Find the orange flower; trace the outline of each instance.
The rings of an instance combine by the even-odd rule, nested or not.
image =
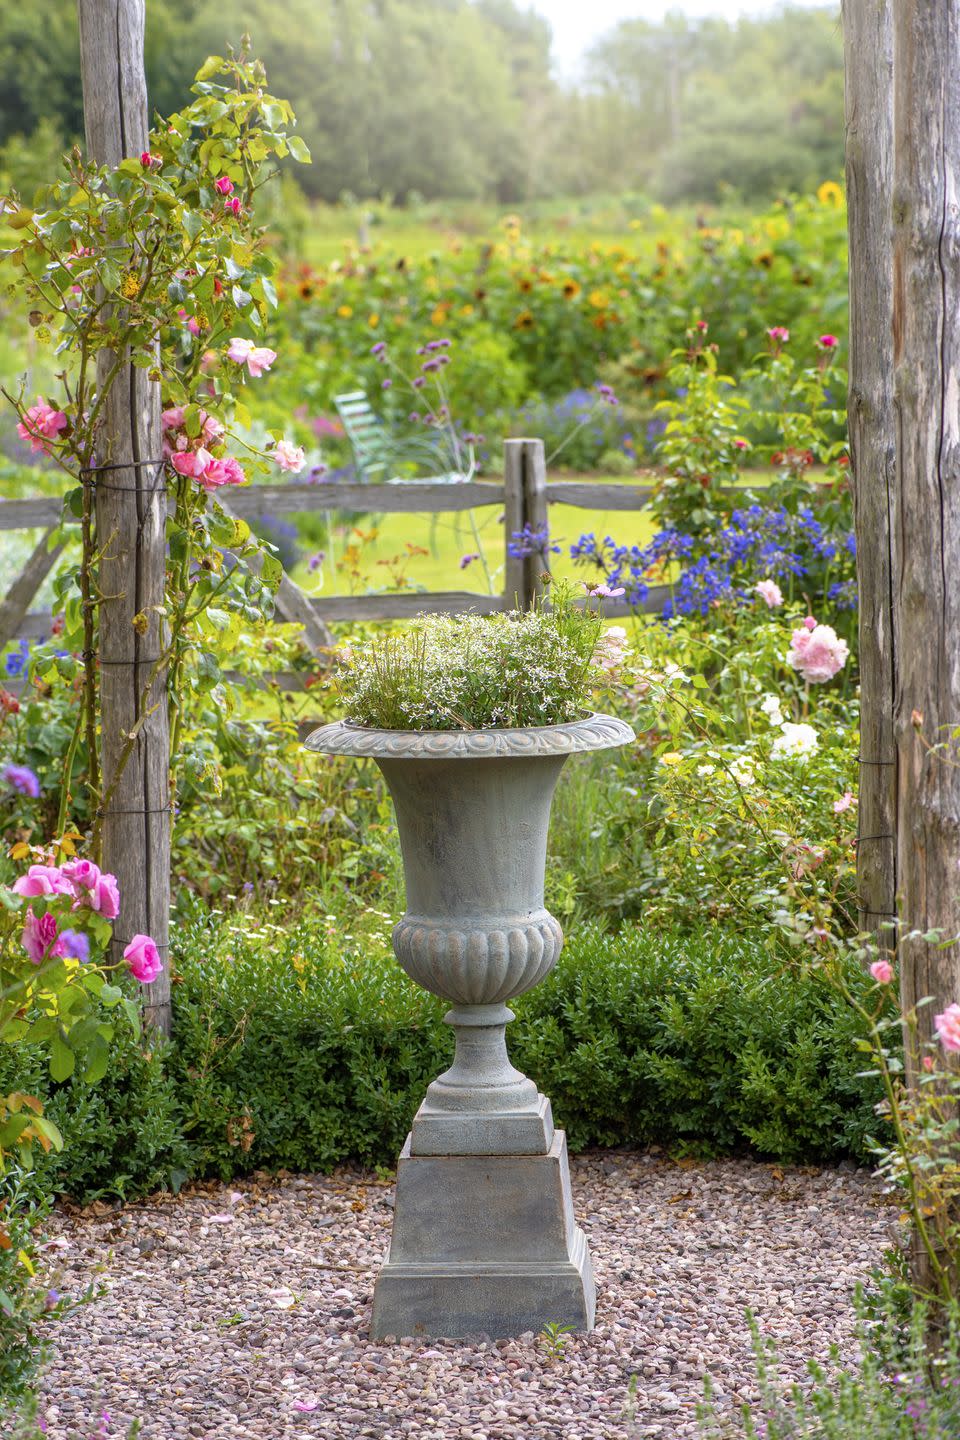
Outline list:
[[[337,314],[344,318],[348,318],[352,317],[353,313],[352,307],[346,304],[343,304],[338,307]]]

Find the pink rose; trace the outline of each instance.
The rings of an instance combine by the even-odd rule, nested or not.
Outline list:
[[[24,929],[21,937],[23,946],[32,962],[39,965],[44,959],[61,957],[65,951],[64,942],[58,938],[57,921],[51,913],[45,913],[38,918],[30,907],[27,912]]]
[[[162,971],[163,967],[156,945],[150,937],[142,934],[136,934],[125,949],[123,955],[133,976],[142,984],[152,983]]]
[[[269,369],[278,353],[266,347],[257,347],[251,340],[241,337],[233,337],[227,351],[227,357],[238,364],[246,364],[251,377],[256,378]]]
[[[72,881],[78,892],[78,903],[85,903],[108,919],[115,919],[119,913],[119,891],[116,876],[101,871],[93,861],[79,859],[62,866],[63,873]]]
[[[17,424],[17,434],[24,440],[30,440],[32,450],[49,452],[49,441],[56,440],[59,434],[68,425],[68,419],[65,413],[55,409],[39,396],[36,403],[25,411],[24,420]]]
[[[305,465],[305,453],[302,446],[296,446],[291,442],[283,439],[277,442],[273,454],[274,461],[279,468],[290,473],[299,473]]]
[[[850,790],[846,790],[842,796],[838,800],[833,803],[833,812],[838,815],[843,813],[856,803],[855,798]]]
[[[829,351],[838,347],[839,343],[838,337],[831,334],[824,334],[819,336],[816,343],[821,350]]]
[[[231,469],[227,459],[212,458],[198,478],[205,489],[212,490],[226,484],[236,483],[231,476]]]
[[[222,438],[225,432],[225,426],[217,419],[201,409],[200,413],[202,437],[205,441],[212,444]]]
[[[215,183],[215,188],[222,196],[228,196],[233,193],[234,186],[233,182],[226,176],[221,176]]]
[[[869,968],[869,973],[876,982],[883,985],[889,984],[894,978],[894,970],[892,966],[888,961],[881,959],[872,963]]]
[[[229,474],[228,484],[241,484],[245,483],[247,478],[243,469],[237,460],[233,457],[226,457],[224,464]]]
[[[945,1050],[953,1052],[960,1052],[960,1004],[953,1003],[946,1007],[944,1012],[934,1017],[934,1026],[937,1037]]]
[[[231,212],[238,219],[242,211],[242,207],[240,199],[235,196],[225,201],[225,209]]]
[[[181,405],[162,411],[162,423],[164,428],[170,430],[179,430],[184,425],[185,412],[185,408]]]
[[[32,898],[45,895],[68,894],[73,895],[74,891],[69,879],[64,875],[59,867],[35,864],[30,866],[26,875],[19,877],[12,886],[14,893],[26,898]]]
[[[754,587],[755,592],[760,596],[769,608],[777,608],[783,604],[783,597],[781,589],[773,579],[766,579],[757,583]]]
[[[767,329],[767,335],[774,345],[782,345],[788,342],[790,338],[790,332],[788,328],[781,326],[774,326]]]
[[[801,628],[794,631],[786,658],[787,663],[799,673],[808,683],[823,683],[832,679],[845,665],[849,652],[846,642],[838,638],[832,627],[816,623],[812,629]]]

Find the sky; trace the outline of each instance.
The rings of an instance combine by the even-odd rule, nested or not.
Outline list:
[[[595,39],[622,20],[640,18],[657,21],[669,9],[678,10],[692,16],[719,15],[732,19],[741,14],[759,14],[776,7],[774,0],[529,0],[533,7],[547,18],[553,27],[555,56],[561,72],[568,75],[575,71],[580,58]],[[800,4],[824,4],[826,0],[793,0]]]

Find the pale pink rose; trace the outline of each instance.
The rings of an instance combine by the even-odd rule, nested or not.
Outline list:
[[[24,440],[30,440],[32,451],[49,451],[49,441],[56,440],[59,434],[68,425],[68,418],[65,413],[55,409],[39,396],[36,403],[25,411],[24,420],[17,424],[17,434]]]
[[[813,631],[816,627],[817,623],[816,618],[809,614],[801,623],[806,630]]]
[[[922,1061],[922,1068],[928,1073],[932,1072],[934,1068],[934,1061],[931,1055],[928,1054],[923,1056]]]
[[[838,815],[844,813],[853,806],[856,802],[855,798],[850,790],[846,790],[842,796],[838,800],[833,803],[833,812]]]
[[[250,352],[255,348],[253,341],[240,337],[233,337],[230,342],[227,352],[227,358],[238,364],[245,363]]]
[[[274,463],[282,470],[292,473],[299,473],[305,465],[305,453],[302,446],[296,446],[291,442],[283,439],[277,442],[273,454]]]
[[[35,864],[30,866],[26,875],[17,878],[12,887],[15,893],[25,898],[32,898],[45,895],[66,894],[74,894],[73,886],[59,867]]]
[[[152,983],[162,971],[163,967],[156,945],[150,937],[142,934],[136,934],[122,953],[132,974],[142,984]]]
[[[21,938],[23,946],[32,962],[39,965],[44,959],[61,957],[65,950],[64,942],[59,938],[56,918],[48,912],[36,918],[31,907],[27,912]]]
[[[777,608],[783,604],[783,597],[781,589],[773,579],[766,579],[759,582],[754,586],[754,590],[766,604],[768,608]]]
[[[869,972],[873,979],[879,984],[885,985],[890,983],[894,978],[894,970],[891,964],[885,960],[881,959],[872,963],[869,968]]]
[[[202,438],[208,443],[214,443],[223,437],[226,427],[217,419],[201,409],[200,413]]]
[[[246,362],[250,376],[256,378],[271,368],[272,364],[277,357],[277,352],[267,347],[253,347],[248,354]]]
[[[178,430],[182,428],[185,416],[185,407],[181,406],[176,406],[162,412],[162,423],[164,428],[170,430]]]
[[[953,1052],[960,1052],[960,1004],[952,1003],[946,1007],[944,1012],[934,1017],[934,1027],[936,1035],[945,1050]]]
[[[787,663],[793,668],[809,683],[823,683],[832,679],[844,666],[849,654],[849,649],[845,641],[839,639],[832,627],[820,624],[811,629],[801,628],[794,631],[786,658]]]

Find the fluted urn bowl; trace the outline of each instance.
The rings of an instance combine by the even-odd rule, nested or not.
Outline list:
[[[395,806],[404,866],[407,910],[393,932],[394,951],[402,967],[419,985],[453,1004],[446,1017],[457,1035],[454,1064],[430,1086],[411,1130],[411,1154],[546,1154],[554,1136],[549,1101],[506,1058],[505,1025],[514,1017],[505,1002],[537,985],[555,964],[563,944],[562,928],[544,907],[544,876],[551,801],[562,767],[571,754],[620,746],[634,739],[632,729],[614,716],[593,714],[571,723],[540,727],[461,731],[390,731],[337,722],[318,728],[305,742],[312,751],[374,759],[383,773]]]

